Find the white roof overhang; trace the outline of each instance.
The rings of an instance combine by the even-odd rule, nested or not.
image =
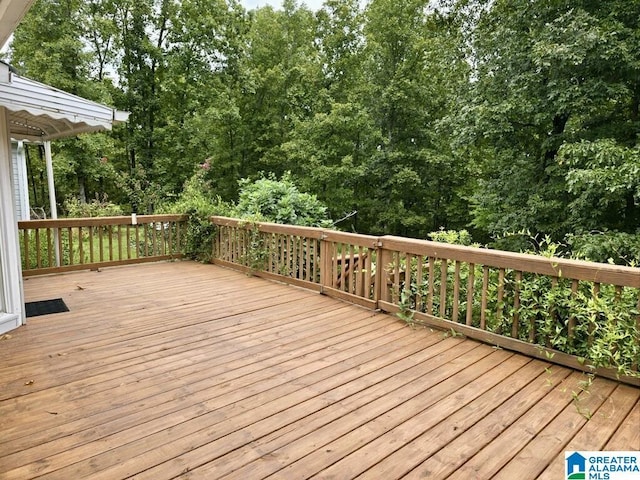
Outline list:
[[[44,141],[89,132],[111,129],[113,124],[126,121],[128,117],[128,112],[119,111],[95,102],[90,101],[55,88],[18,75],[7,64],[0,62],[0,106],[7,109],[11,137],[18,140]]]
[[[10,37],[13,32],[34,1],[35,0],[0,0],[0,48],[4,45]]]

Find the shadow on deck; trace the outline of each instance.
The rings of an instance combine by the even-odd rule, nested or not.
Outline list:
[[[32,318],[27,325],[0,340],[0,479],[54,478],[61,479],[164,479],[361,478],[378,479],[563,478],[565,450],[640,450],[640,389],[598,377],[588,386],[587,375],[436,330],[409,328],[393,316],[380,314],[291,286],[274,283],[214,266],[185,261],[113,268],[25,280],[26,301],[63,297],[71,312]]]

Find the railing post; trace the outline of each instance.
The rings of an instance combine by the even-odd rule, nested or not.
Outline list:
[[[327,236],[323,231],[320,236],[320,293],[324,293],[325,287],[331,286],[331,258],[330,245],[328,241],[326,241]]]
[[[384,300],[383,296],[386,291],[386,277],[385,270],[386,266],[389,262],[390,252],[384,249],[384,245],[382,240],[380,237],[376,242],[376,257],[377,261],[375,279],[374,294],[374,298],[376,309],[380,308],[379,301]]]

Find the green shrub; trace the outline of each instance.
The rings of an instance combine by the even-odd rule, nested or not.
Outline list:
[[[471,235],[467,230],[446,230],[442,229],[440,230],[429,233],[429,238],[436,242],[446,243],[460,245],[469,246],[473,243]]]
[[[327,227],[333,225],[327,214],[327,208],[319,201],[315,195],[300,192],[287,172],[279,181],[273,176],[263,177],[253,182],[247,179],[241,179],[239,199],[235,212],[236,216],[254,221],[263,221],[283,224],[318,227]]]
[[[105,194],[102,198],[97,197],[89,202],[83,203],[74,197],[68,198],[63,202],[63,207],[67,217],[76,218],[101,217],[116,216],[120,216],[124,214],[122,208],[118,205],[108,201],[107,197]]]

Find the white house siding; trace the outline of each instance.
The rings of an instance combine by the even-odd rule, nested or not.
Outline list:
[[[28,190],[28,180],[26,168],[26,163],[23,142],[12,142],[11,155],[12,153],[12,177],[14,193],[15,207],[16,216],[19,221],[30,219],[30,210]]]
[[[22,280],[18,242],[17,222],[14,209],[15,202],[12,183],[13,171],[11,157],[11,146],[7,110],[0,105],[0,278],[0,334],[17,327],[23,323],[24,319],[23,313],[24,311],[22,289]]]

